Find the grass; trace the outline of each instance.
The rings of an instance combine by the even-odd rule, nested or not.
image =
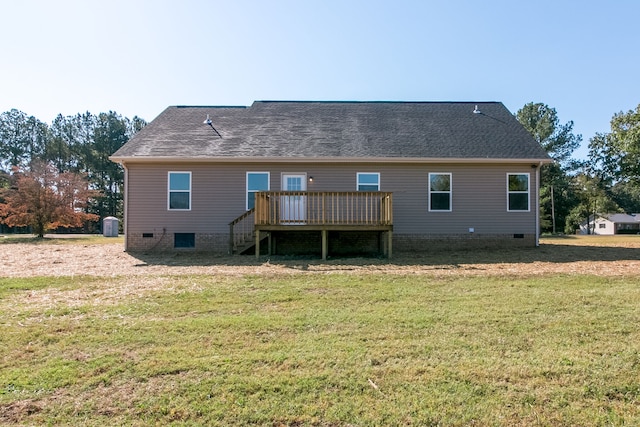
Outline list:
[[[213,275],[150,276],[143,279],[168,283],[137,295],[92,300],[98,290],[132,286],[128,278],[0,278],[0,424],[33,425],[244,425],[285,426],[472,425],[493,426],[536,425],[626,426],[640,425],[640,281],[634,276],[607,278],[584,275],[554,275],[530,277],[434,277],[412,274],[293,274],[229,276]]]
[[[42,244],[103,244],[124,243],[124,236],[104,238],[104,236],[97,234],[46,234],[42,239],[32,234],[0,234],[0,244],[9,244],[28,243],[37,245]]]

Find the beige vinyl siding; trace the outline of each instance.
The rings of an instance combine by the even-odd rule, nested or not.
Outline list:
[[[281,190],[281,173],[305,173],[315,179],[308,183],[307,191],[356,191],[358,172],[380,173],[380,190],[393,192],[394,216],[394,233],[407,234],[468,234],[471,226],[476,234],[536,234],[536,170],[529,164],[441,164],[379,164],[361,163],[341,164],[295,163],[207,164],[203,163],[183,164],[134,164],[128,163],[128,233],[170,232],[228,233],[228,223],[246,211],[246,171],[270,171],[270,188],[274,191]],[[190,211],[167,211],[167,171],[190,171],[192,175],[192,205]],[[428,212],[428,176],[430,172],[452,173],[452,212]],[[507,212],[507,173],[528,173],[530,181],[530,212]]]
[[[128,201],[128,231],[132,233],[154,232],[158,233],[166,229],[167,232],[222,233],[228,232],[228,223],[244,211],[246,193],[245,171],[225,165],[185,164],[179,166],[173,165],[133,165],[129,164]],[[167,209],[167,173],[169,171],[188,171],[192,173],[191,200],[191,211],[171,211]]]
[[[530,206],[535,206],[535,171],[530,166],[488,165],[475,166],[471,165],[433,165],[417,166],[411,165],[395,171],[389,170],[389,178],[384,181],[382,191],[394,191],[394,232],[404,234],[462,234],[469,233],[469,228],[473,228],[475,234],[508,234],[535,233],[535,209],[525,212],[507,212],[506,174],[510,172],[529,173],[531,182]],[[451,212],[428,211],[428,198],[427,189],[429,172],[452,173],[452,199]]]

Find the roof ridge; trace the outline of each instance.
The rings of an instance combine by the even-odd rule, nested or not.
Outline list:
[[[482,104],[501,104],[501,101],[409,101],[387,100],[375,100],[371,101],[353,100],[257,100],[252,103],[310,103],[339,104],[341,103],[368,104],[475,104],[473,103]]]
[[[178,109],[187,108],[233,108],[244,109],[248,108],[247,106],[233,105],[175,105],[174,108],[180,108]]]

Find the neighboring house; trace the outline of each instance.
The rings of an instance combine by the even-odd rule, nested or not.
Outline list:
[[[591,215],[588,222],[586,221],[580,224],[580,234],[608,235],[621,234],[640,234],[640,214],[635,214],[611,213],[613,214],[596,215],[598,216]]]
[[[538,244],[540,166],[551,161],[543,149],[500,102],[314,102],[256,101],[249,107],[211,107],[171,106],[110,157],[125,167],[125,250],[150,251],[188,248],[221,253],[252,251],[258,241],[258,253],[328,255],[366,254],[445,249],[455,247],[534,246]]]

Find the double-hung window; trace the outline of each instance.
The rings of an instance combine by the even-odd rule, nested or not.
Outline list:
[[[247,172],[246,177],[246,209],[249,210],[255,207],[255,193],[261,191],[268,191],[269,189],[270,176],[269,172]]]
[[[191,172],[168,172],[168,210],[191,210]]]
[[[380,173],[357,173],[357,191],[380,191]]]
[[[452,212],[452,177],[451,173],[429,173],[428,191],[429,193],[429,211]]]
[[[510,212],[524,211],[528,212],[530,209],[529,205],[530,195],[530,175],[527,173],[507,173],[507,210]]]

